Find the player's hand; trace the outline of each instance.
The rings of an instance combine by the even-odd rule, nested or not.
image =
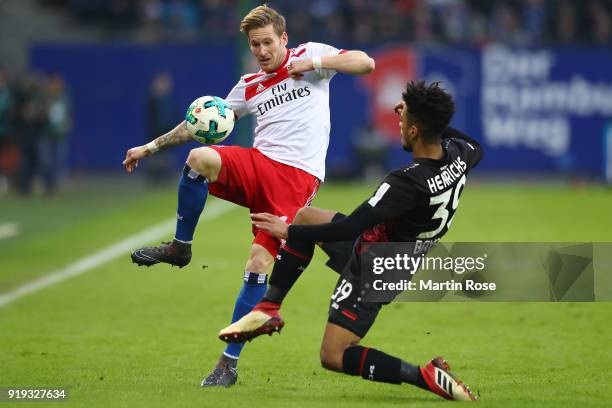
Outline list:
[[[403,101],[397,103],[394,108],[394,112],[398,115],[401,116],[404,108],[404,103]]]
[[[266,213],[260,213],[256,214],[251,214],[252,224],[257,228],[264,231],[277,238],[282,239],[287,239],[288,233],[288,229],[289,225],[284,222],[282,218]]]
[[[126,157],[122,164],[124,165],[127,171],[131,173],[135,170],[138,165],[139,159],[143,158],[151,154],[147,147],[143,145],[129,149],[126,154]]]
[[[312,71],[314,69],[312,59],[305,59],[301,60],[296,60],[291,62],[288,66],[288,72],[291,77],[295,79],[301,79],[304,72]]]

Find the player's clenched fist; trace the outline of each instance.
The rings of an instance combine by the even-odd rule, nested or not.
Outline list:
[[[287,70],[288,68],[288,73],[292,78],[296,79],[300,79],[303,75],[304,72],[311,71],[314,69],[312,59],[307,59],[305,60],[299,60],[293,61],[288,65]]]

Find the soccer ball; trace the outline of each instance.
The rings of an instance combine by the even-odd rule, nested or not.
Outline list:
[[[235,120],[235,116],[233,111],[224,99],[214,96],[203,96],[191,103],[185,115],[186,127],[187,130],[194,140],[204,144],[216,144],[226,139],[232,131]]]

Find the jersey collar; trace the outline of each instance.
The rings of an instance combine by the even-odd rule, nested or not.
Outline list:
[[[444,156],[440,159],[439,160],[428,158],[421,158],[413,159],[414,164],[415,163],[422,164],[426,164],[437,167],[441,167],[448,163],[448,154],[447,150],[443,147]]]

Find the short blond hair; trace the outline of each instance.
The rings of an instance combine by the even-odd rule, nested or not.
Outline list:
[[[285,32],[286,27],[285,18],[275,10],[266,4],[264,4],[251,10],[243,19],[240,24],[240,31],[248,36],[249,31],[256,28],[261,28],[266,26],[272,24],[276,34],[280,36]]]

